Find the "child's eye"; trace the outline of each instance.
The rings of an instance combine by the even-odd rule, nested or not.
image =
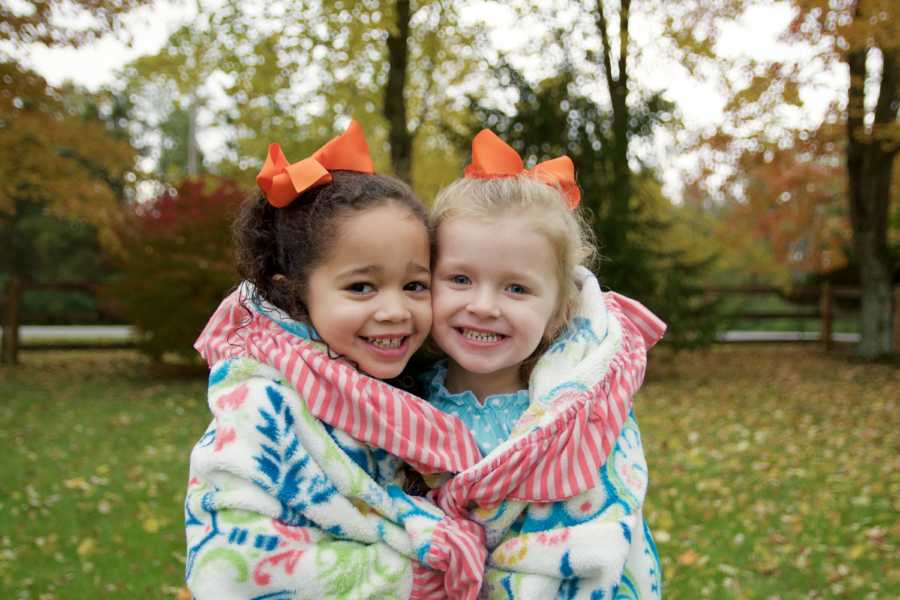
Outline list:
[[[375,291],[375,287],[371,284],[366,282],[357,282],[349,285],[345,288],[346,290],[356,294],[367,294],[371,293]]]
[[[464,275],[456,274],[458,275],[453,275],[448,279],[451,283],[459,285],[467,285],[471,282],[470,278]]]
[[[511,293],[517,295],[523,295],[528,293],[528,289],[524,286],[519,284],[511,284],[507,286],[507,290]]]
[[[429,288],[427,284],[423,282],[416,281],[408,283],[404,286],[404,291],[418,292],[427,291]]]

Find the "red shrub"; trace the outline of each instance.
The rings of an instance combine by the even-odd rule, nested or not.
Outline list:
[[[185,356],[194,356],[192,344],[218,303],[238,281],[234,267],[231,225],[240,203],[249,193],[231,180],[208,178],[186,180],[176,189],[138,206],[130,219],[124,240],[123,277],[106,290],[120,307],[122,312],[140,331],[142,350],[158,359],[167,351]]]

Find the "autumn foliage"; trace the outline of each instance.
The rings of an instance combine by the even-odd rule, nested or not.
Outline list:
[[[151,201],[139,205],[130,217],[124,239],[123,277],[106,290],[130,322],[140,330],[142,350],[159,359],[168,352],[184,356],[194,356],[192,344],[217,304],[237,280],[233,265],[231,237],[231,222],[246,191],[231,180],[187,179],[176,189],[165,192]]]

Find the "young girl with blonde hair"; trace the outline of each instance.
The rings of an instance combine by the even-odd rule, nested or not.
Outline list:
[[[647,351],[662,335],[666,326],[638,303],[611,292],[602,292],[596,279],[585,267],[595,253],[591,237],[577,211],[580,197],[571,160],[564,156],[526,170],[518,153],[486,129],[472,140],[472,161],[462,178],[439,193],[430,220],[436,244],[432,289],[433,320],[432,338],[448,357],[424,377],[431,404],[461,419],[471,430],[485,458],[438,487],[431,495],[448,514],[463,514],[474,505],[469,517],[485,527],[489,554],[483,598],[659,598],[662,577],[656,550],[641,513],[647,485],[646,465],[631,400],[643,378]]]

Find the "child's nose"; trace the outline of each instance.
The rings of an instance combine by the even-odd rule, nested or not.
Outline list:
[[[501,313],[495,296],[491,290],[484,289],[477,292],[476,296],[472,300],[466,307],[466,310],[480,318],[499,318]]]
[[[407,320],[411,318],[411,312],[404,297],[400,294],[386,293],[384,296],[380,305],[374,316],[376,320],[380,321],[395,322]]]

